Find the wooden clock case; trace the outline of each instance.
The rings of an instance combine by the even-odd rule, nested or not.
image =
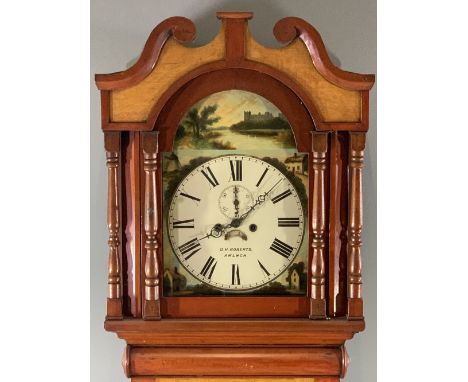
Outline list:
[[[278,21],[274,28],[275,38],[287,46],[279,49],[266,48],[255,41],[248,30],[249,12],[220,12],[216,15],[222,22],[221,31],[209,44],[195,48],[183,46],[195,38],[195,25],[184,17],[172,17],[159,24],[150,34],[140,58],[131,68],[122,72],[96,75],[96,83],[101,92],[102,128],[104,132],[108,172],[108,224],[109,232],[108,295],[105,327],[127,342],[123,360],[124,372],[135,382],[159,381],[200,376],[205,381],[212,377],[289,377],[291,381],[337,381],[345,375],[348,363],[344,343],[356,333],[364,330],[363,304],[361,290],[362,171],[365,137],[368,128],[369,92],[374,83],[374,75],[364,75],[342,71],[331,63],[319,33],[302,19],[291,16]],[[309,245],[308,294],[304,297],[167,297],[162,295],[162,256],[161,169],[159,152],[172,152],[175,133],[179,122],[191,105],[210,94],[229,89],[246,90],[260,95],[275,104],[287,118],[293,130],[298,151],[309,153]]]

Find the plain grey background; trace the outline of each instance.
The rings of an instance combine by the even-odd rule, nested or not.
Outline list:
[[[174,0],[166,1],[144,0],[135,1],[121,0],[91,0],[91,9],[91,180],[91,297],[91,382],[127,382],[120,365],[125,343],[114,334],[103,331],[107,287],[106,172],[102,133],[100,129],[100,106],[99,93],[94,84],[93,73],[107,73],[126,69],[138,57],[151,30],[164,19],[173,16],[184,16],[193,20],[197,28],[196,45],[207,43],[217,34],[220,25],[214,14],[220,10],[239,10],[252,11],[256,14],[250,22],[250,29],[257,40],[267,46],[278,46],[272,34],[272,29],[276,21],[286,16],[299,16],[315,26],[321,34],[333,62],[342,69],[362,73],[376,73],[376,0],[370,0],[255,0]],[[376,382],[376,371],[376,246],[376,86],[370,96],[370,130],[367,136],[364,177],[364,193],[363,272],[366,330],[347,343],[347,348],[351,361],[345,382]]]

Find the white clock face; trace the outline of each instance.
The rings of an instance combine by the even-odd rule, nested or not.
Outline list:
[[[247,290],[259,287],[273,280],[286,270],[295,257],[301,245],[304,233],[304,217],[301,202],[295,188],[282,172],[270,164],[257,158],[243,155],[228,155],[213,159],[197,167],[184,178],[173,195],[168,214],[167,227],[171,245],[180,262],[197,279],[216,288],[237,291]]]

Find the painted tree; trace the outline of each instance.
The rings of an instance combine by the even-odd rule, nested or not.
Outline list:
[[[212,125],[220,120],[220,117],[214,115],[217,109],[218,105],[216,104],[214,105],[209,105],[204,107],[200,112],[198,108],[193,108],[187,113],[183,123],[186,127],[191,128],[193,133],[193,137],[200,138],[200,133],[206,130],[208,126]]]

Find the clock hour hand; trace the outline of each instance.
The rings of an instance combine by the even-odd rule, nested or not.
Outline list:
[[[231,227],[232,226],[231,223],[223,225],[218,223],[213,226],[209,233],[197,240],[200,240],[211,237],[217,238],[221,237],[226,229]]]

